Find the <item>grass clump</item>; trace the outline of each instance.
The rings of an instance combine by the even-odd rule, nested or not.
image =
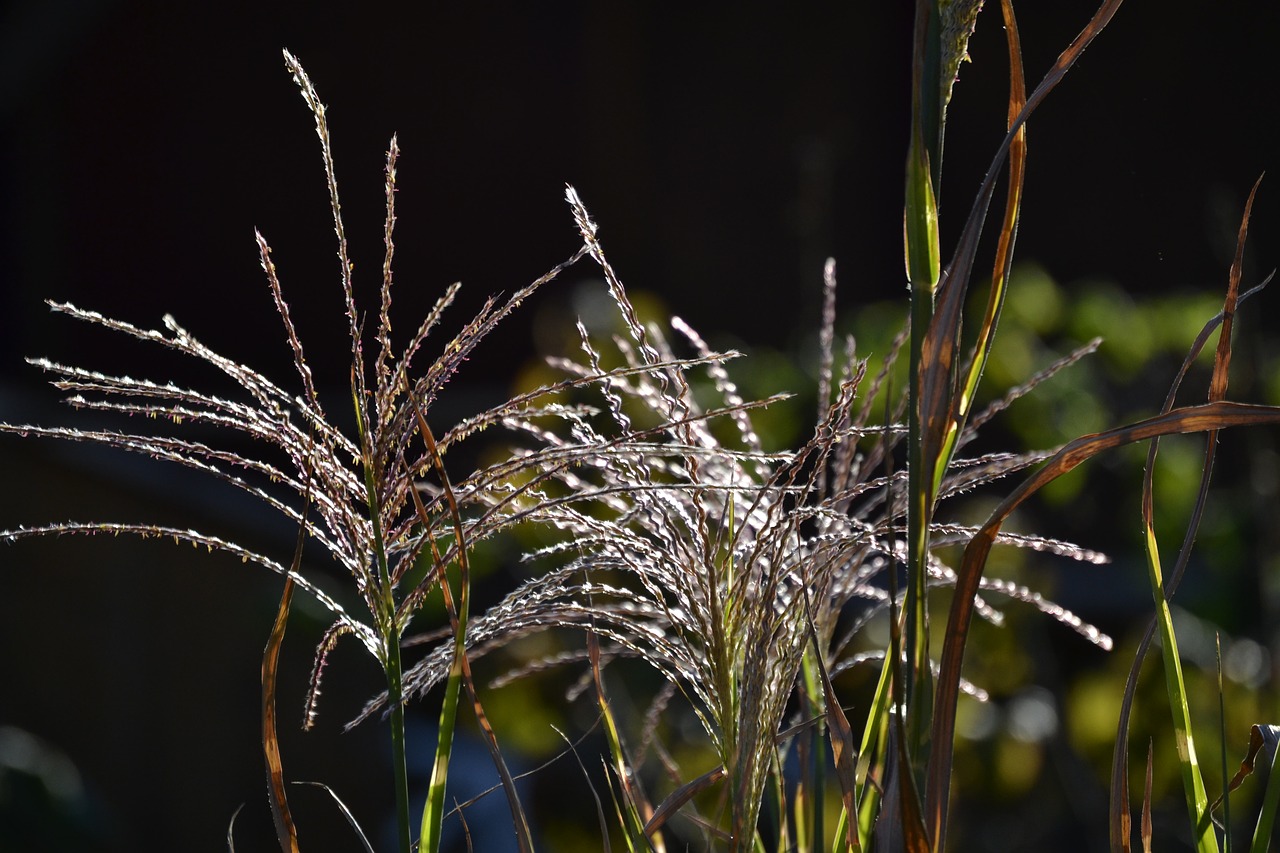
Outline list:
[[[983,694],[960,675],[974,616],[1001,621],[987,593],[1032,606],[1106,649],[1108,636],[1024,585],[985,577],[987,557],[997,543],[1095,563],[1106,558],[1076,544],[1002,530],[1011,513],[1039,489],[1106,449],[1150,441],[1142,510],[1154,619],[1135,659],[1119,716],[1110,821],[1113,850],[1131,848],[1127,728],[1137,675],[1151,639],[1158,631],[1194,845],[1203,852],[1219,846],[1196,745],[1169,602],[1188,563],[1221,429],[1280,422],[1280,409],[1226,400],[1231,328],[1242,294],[1240,266],[1252,197],[1245,211],[1222,311],[1203,327],[1161,413],[1042,451],[965,453],[991,418],[1096,347],[1096,341],[1048,365],[982,410],[974,402],[1005,302],[1022,202],[1027,120],[1116,12],[1119,0],[1106,1],[1037,87],[1027,92],[1013,4],[1002,1],[1010,68],[1007,131],[970,209],[951,260],[943,262],[937,203],[948,105],[981,2],[918,0],[916,14],[911,137],[906,166],[905,255],[911,298],[908,324],[875,364],[860,356],[853,340],[836,341],[836,264],[826,264],[816,414],[805,439],[789,450],[766,451],[752,416],[781,397],[745,400],[726,366],[738,353],[715,353],[687,323],[644,324],[603,249],[597,225],[572,186],[565,197],[583,244],[570,258],[504,299],[492,298],[452,337],[436,343],[458,286],[448,289],[399,352],[391,335],[397,141],[386,152],[385,250],[376,318],[356,303],[325,107],[296,58],[284,58],[316,122],[333,220],[349,342],[352,435],[341,430],[320,399],[266,239],[257,234],[260,259],[298,375],[296,393],[202,344],[170,316],[154,331],[63,303],[49,303],[60,314],[198,359],[233,379],[240,397],[34,359],[75,407],[211,427],[257,442],[258,455],[162,431],[0,425],[5,432],[100,444],[180,464],[232,484],[284,515],[300,532],[290,564],[204,532],[133,522],[69,522],[3,532],[5,539],[77,533],[164,536],[236,555],[282,575],[286,585],[263,660],[263,746],[277,836],[283,850],[299,850],[275,727],[277,662],[295,587],[324,605],[334,619],[317,650],[307,705],[308,726],[315,717],[327,655],[349,634],[377,661],[387,684],[352,724],[383,713],[390,733],[398,850],[441,850],[454,731],[463,704],[469,706],[500,777],[519,849],[534,850],[535,837],[486,711],[471,662],[510,643],[547,631],[582,639],[578,647],[532,664],[516,678],[559,666],[579,667],[607,745],[607,798],[593,787],[602,846],[618,838],[631,850],[947,849],[958,694]],[[560,378],[448,426],[436,422],[433,404],[481,342],[542,287],[573,265],[589,260],[600,269],[619,320],[611,342],[579,322],[580,356],[550,359]],[[1172,572],[1159,559],[1152,506],[1156,443],[1162,435],[1202,432],[1207,436],[1200,495]],[[481,614],[472,614],[470,557],[475,546],[521,527],[538,527],[549,542],[527,556],[538,571]],[[405,704],[437,690],[443,692],[430,786],[422,815],[409,813]],[[627,728],[612,676],[637,660],[662,676],[637,726]],[[980,525],[946,520],[944,501],[1030,471]],[[687,770],[659,730],[682,709],[696,719],[709,765]],[[1217,331],[1208,402],[1176,407],[1175,394],[1188,367]],[[473,469],[456,470],[457,446],[492,427],[508,434],[512,450]],[[973,270],[1000,177],[1007,185],[991,276],[980,280]],[[440,595],[448,622],[412,663],[405,652],[430,596]],[[338,595],[301,560],[307,538],[323,546],[351,588]],[[847,709],[833,678],[861,664],[875,673],[869,702]],[[964,308],[972,284],[986,287],[985,305],[963,333]],[[873,650],[857,643],[873,621],[887,626],[888,640]],[[1274,739],[1274,726],[1256,726],[1247,765]],[[945,634],[934,629],[939,588],[951,588]],[[1277,807],[1270,793],[1254,838],[1265,837]]]

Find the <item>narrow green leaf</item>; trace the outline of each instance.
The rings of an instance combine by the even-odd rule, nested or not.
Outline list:
[[[870,847],[875,817],[878,810],[882,792],[877,785],[869,781],[869,773],[873,756],[884,757],[892,705],[892,672],[891,661],[887,655],[868,714],[860,749],[857,771],[857,795],[860,805],[856,816],[859,842],[864,849]]]
[[[1215,632],[1216,669],[1219,707],[1219,727],[1222,783],[1224,787],[1220,799],[1223,805],[1224,853],[1232,853],[1232,840],[1230,802],[1230,790],[1226,787],[1228,782],[1227,745],[1227,725],[1225,707],[1225,691],[1222,660],[1221,637],[1219,632]]]
[[[533,853],[531,831],[516,790],[513,778],[503,758],[494,732],[481,703],[472,677],[466,645],[466,636],[469,617],[470,579],[468,549],[459,507],[433,433],[427,423],[421,405],[411,394],[411,399],[418,422],[420,432],[441,482],[454,532],[459,573],[459,596],[456,608],[445,571],[439,572],[444,603],[450,618],[455,637],[453,661],[449,678],[453,701],[448,723],[450,743],[456,713],[457,691],[456,678],[465,687],[484,740],[503,786],[511,811],[517,842],[522,853]],[[440,762],[440,747],[438,743],[437,762],[434,768],[430,793],[439,796],[443,805],[444,782],[447,778],[448,749],[443,757],[443,768]],[[430,520],[416,489],[409,489],[425,533],[430,536]],[[423,827],[432,829],[438,840],[440,821],[432,812],[433,827],[428,827],[428,813],[424,810]],[[430,544],[436,563],[443,566],[443,560],[433,538]],[[445,736],[445,708],[442,708],[440,736],[442,744]],[[435,784],[437,771],[441,773],[439,789]],[[429,797],[428,808],[435,809]]]
[[[419,850],[434,853],[440,850],[443,817],[445,812],[445,795],[461,679],[461,666],[456,652],[445,687],[444,699],[439,718],[437,744],[426,802],[420,823]]]
[[[366,407],[362,362],[356,356],[351,371],[351,392],[360,444],[360,459],[366,493],[365,498],[370,521],[377,574],[377,591],[374,597],[373,615],[381,643],[381,660],[388,686],[387,695],[392,752],[393,782],[396,801],[397,831],[400,853],[410,853],[412,847],[408,794],[407,756],[405,736],[400,636],[402,627],[397,617],[394,584],[388,563],[378,488],[380,461],[373,449],[375,444]],[[353,345],[359,354],[358,339]]]
[[[937,209],[936,194],[941,175],[943,124],[942,88],[939,84],[942,77],[942,51],[940,24],[937,6],[934,0],[916,0],[913,37],[911,105],[912,125],[907,167],[906,218],[907,223],[908,277],[912,283],[931,287],[936,284],[940,257],[937,238]]]
[[[623,828],[629,851],[636,853],[650,848],[650,831],[656,833],[666,818],[665,813],[660,821],[646,821],[641,813],[641,795],[634,783],[634,777],[605,692],[600,667],[599,641],[593,631],[587,634],[588,650],[597,699],[613,762],[613,769],[618,787],[620,802],[616,798],[615,803],[619,810]]]
[[[1148,575],[1154,601],[1165,669],[1165,678],[1173,719],[1175,739],[1188,812],[1199,853],[1216,853],[1218,847],[1208,809],[1208,799],[1198,761],[1177,642],[1168,601],[1165,594],[1157,543],[1151,520],[1151,484],[1149,476],[1144,488],[1143,508]]]
[[[914,141],[908,158],[905,221],[908,278],[914,288],[918,287],[928,294],[932,294],[940,276],[940,257],[938,212],[935,191],[930,174],[929,156],[922,141]]]
[[[797,753],[801,771],[792,805],[794,816],[796,848],[801,851],[818,851],[825,838],[824,809],[824,796],[826,789],[826,754],[823,736],[826,730],[825,720],[826,710],[815,661],[817,650],[811,646],[803,655],[801,663],[802,702],[808,707],[814,726],[797,737]]]
[[[1280,761],[1276,761],[1280,752],[1277,748],[1277,735],[1280,735],[1280,726],[1267,726],[1265,740],[1271,761],[1270,771],[1263,805],[1260,811],[1251,846],[1251,853],[1266,853],[1269,849],[1278,812],[1280,812]],[[1261,727],[1253,726],[1254,732],[1260,732]]]

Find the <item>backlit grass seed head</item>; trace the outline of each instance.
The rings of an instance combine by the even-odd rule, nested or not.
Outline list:
[[[884,384],[897,348],[871,380],[849,341],[837,379],[833,362],[834,268],[829,268],[822,374],[833,392],[809,441],[791,452],[764,453],[750,412],[777,399],[744,402],[725,367],[729,354],[715,355],[687,324],[673,319],[671,326],[698,359],[681,362],[658,326],[642,326],[596,238],[595,225],[583,208],[576,218],[620,308],[626,333],[613,338],[614,357],[627,367],[610,375],[601,370],[606,355],[580,324],[582,360],[550,360],[575,381],[597,378],[598,408],[561,412],[574,444],[554,432],[511,417],[505,424],[544,444],[525,459],[543,458],[536,479],[556,485],[554,499],[532,489],[509,499],[483,481],[462,487],[488,513],[557,528],[565,538],[529,556],[569,561],[524,584],[471,624],[468,643],[476,656],[547,628],[577,628],[600,636],[613,656],[641,657],[682,690],[738,790],[733,798],[735,827],[751,827],[807,640],[809,618],[838,668],[853,635],[834,636],[838,616],[853,611],[858,626],[889,605],[882,578],[905,560],[905,471],[884,468],[905,428],[875,425],[868,401]],[[945,499],[1039,462],[1043,454],[995,454],[956,462],[941,491]],[[992,580],[983,588],[1034,605],[1098,643],[1108,642],[1097,631],[1024,587]],[[440,644],[406,674],[406,693],[422,694],[446,676],[451,658],[447,644]],[[1035,537],[1007,536],[1002,542],[1095,562],[1104,558],[1068,544]],[[693,395],[690,370],[704,371],[715,394],[709,402]],[[938,547],[960,540],[973,531],[954,525],[939,528]],[[944,586],[955,579],[948,566],[933,558],[930,584]],[[712,418],[730,418],[736,429],[725,441],[711,427]],[[584,659],[570,654],[528,668]],[[1079,356],[1073,353],[1039,378],[1044,379]],[[1000,612],[983,602],[982,614],[997,621]],[[365,709],[366,716],[382,706],[379,698]],[[574,465],[560,466],[564,447]],[[1000,408],[1028,389],[1016,389]]]
[[[432,403],[482,340],[509,314],[540,287],[590,251],[590,246],[504,299],[490,298],[462,329],[438,345],[434,361],[416,366],[459,288],[448,287],[400,353],[393,350],[391,328],[393,242],[398,145],[393,136],[386,158],[386,208],[380,306],[373,335],[378,351],[369,372],[361,332],[366,317],[356,304],[325,109],[301,66],[287,51],[284,58],[315,119],[338,245],[339,273],[351,355],[350,377],[357,435],[347,435],[328,417],[290,313],[271,248],[263,235],[255,233],[261,263],[298,376],[300,392],[291,392],[255,370],[209,348],[167,315],[162,330],[146,329],[65,303],[49,302],[56,312],[209,364],[231,379],[241,394],[228,397],[173,383],[105,373],[44,359],[31,359],[76,408],[147,417],[143,427],[162,422],[241,437],[226,446],[148,429],[111,430],[4,424],[0,431],[99,444],[182,465],[224,481],[252,495],[306,530],[347,573],[366,613],[361,616],[339,602],[349,597],[325,590],[320,578],[206,532],[138,522],[67,522],[2,532],[8,540],[44,535],[110,533],[168,537],[228,553],[286,575],[328,609],[336,620],[317,650],[316,682],[327,654],[341,635],[351,633],[383,663],[388,643],[396,643],[439,573],[432,571],[412,589],[400,585],[429,542],[409,496],[433,462],[419,435],[419,408],[429,419]],[[588,412],[556,399],[580,386],[606,381],[602,373],[592,373],[510,399],[439,434],[440,454],[489,425],[504,425],[543,440],[541,452],[517,455],[465,478],[458,491],[464,508],[484,507],[469,517],[468,542],[484,539],[527,514],[522,507],[536,496],[539,478],[576,464],[575,455],[599,451],[562,438],[546,425],[583,422]],[[447,533],[447,513],[425,483],[428,513],[441,526],[431,534],[448,545],[440,561],[452,562],[459,544]],[[262,449],[261,454],[243,451],[245,437]],[[313,716],[318,685],[314,685],[307,716]],[[620,382],[635,369],[618,370]]]

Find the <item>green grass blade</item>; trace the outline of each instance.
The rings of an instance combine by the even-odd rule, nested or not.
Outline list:
[[[857,817],[859,842],[863,849],[871,849],[876,817],[880,808],[882,793],[879,787],[874,784],[864,784],[861,790],[861,796]],[[873,747],[878,755],[883,755],[887,744],[889,721],[887,711],[878,718],[878,740],[874,742]],[[864,762],[860,761],[859,770],[860,778],[863,774]]]
[[[1252,205],[1258,186],[1256,181],[1246,205],[1237,239],[1236,255],[1231,268],[1223,310],[1205,324],[1189,349],[1162,406],[1162,413],[1170,411],[1174,405],[1177,393],[1193,362],[1203,350],[1214,330],[1222,326],[1214,362],[1214,371],[1210,389],[1210,400],[1225,398],[1230,358],[1230,328],[1237,308],[1269,283],[1275,272],[1260,284],[1243,294],[1239,294],[1242,257]],[[1112,766],[1109,817],[1110,842],[1113,853],[1127,853],[1130,844],[1131,818],[1129,811],[1127,755],[1130,713],[1136,693],[1138,675],[1157,629],[1154,616],[1149,623],[1130,666],[1119,714]],[[1205,455],[1197,498],[1173,572],[1166,586],[1166,595],[1172,595],[1177,588],[1186,569],[1206,504],[1217,444],[1217,433],[1211,430],[1206,436]],[[1153,469],[1157,446],[1154,442],[1148,456],[1147,469]]]
[[[420,822],[418,850],[422,853],[436,853],[440,848],[443,820],[446,812],[445,797],[462,674],[463,649],[458,647],[465,642],[465,636],[455,628],[453,656],[445,688],[438,724],[436,747],[426,800]],[[438,578],[444,596],[452,602],[447,586],[447,577],[443,564],[443,557],[432,533],[432,523],[417,489],[412,487],[409,492],[414,502],[424,533],[428,537],[430,550],[438,570],[435,574]]]
[[[1171,613],[1165,594],[1157,545],[1153,527],[1147,523],[1145,536],[1147,556],[1148,577],[1156,607],[1156,614],[1162,647],[1166,685],[1169,696],[1180,768],[1188,812],[1198,853],[1218,853],[1218,846],[1208,808],[1208,799],[1199,765],[1194,741],[1185,685]],[[1150,521],[1150,493],[1149,488],[1144,496],[1144,513]]]
[[[1159,441],[1152,441],[1144,477],[1142,510],[1150,584],[1157,601],[1156,617],[1162,639],[1167,687],[1169,691],[1188,812],[1200,850],[1218,850],[1202,776],[1196,757],[1185,688],[1168,605],[1169,595],[1166,591],[1158,554],[1153,521],[1153,475]],[[1230,271],[1226,297],[1221,315],[1221,325],[1208,397],[1211,403],[1225,399],[1228,383],[1231,354],[1231,331],[1239,300],[1242,259],[1252,207],[1261,178],[1259,178],[1248,197],[1238,233],[1235,256]],[[1200,495],[1180,551],[1174,579],[1176,583],[1189,558],[1194,531],[1198,529],[1204,508],[1204,499],[1212,469],[1217,439],[1216,431],[1210,430],[1207,437]],[[1165,404],[1167,410],[1172,404],[1172,390]]]
[[[880,804],[881,790],[874,784],[868,784],[868,778],[873,758],[884,754],[888,728],[892,694],[891,685],[891,659],[887,655],[869,711],[860,747],[856,776],[856,798],[859,804],[856,816],[859,842],[863,849],[870,849],[875,818]],[[837,845],[832,849],[837,853],[845,848],[839,846],[839,841],[843,836],[845,823],[849,818],[848,812],[842,812],[836,835]]]
[[[604,729],[608,741],[621,802],[615,796],[615,805],[618,810],[629,852],[634,853],[650,850],[649,837],[646,832],[646,822],[641,814],[636,790],[633,784],[634,778],[604,689],[600,667],[599,641],[594,633],[588,633],[587,638],[592,674]],[[652,831],[657,832],[659,824],[654,826]]]
[[[926,77],[927,56],[933,56],[932,68],[937,68],[936,19],[932,2],[918,0],[916,15],[916,47],[913,68],[913,121],[907,163],[904,229],[907,272],[911,293],[908,429],[908,538],[907,591],[905,605],[905,685],[908,719],[908,755],[922,767],[925,760],[932,694],[931,669],[929,663],[926,565],[931,495],[928,485],[933,464],[925,437],[930,412],[921,386],[936,369],[923,359],[926,332],[931,328],[934,310],[934,295],[940,276],[939,226],[934,173],[938,164],[933,162],[939,143],[937,115],[937,77]]]
[[[365,397],[359,363],[353,363],[351,374],[352,399],[360,442],[361,460],[377,570],[378,591],[373,615],[382,643],[382,662],[388,686],[387,699],[391,737],[394,785],[397,808],[397,830],[400,853],[410,853],[412,847],[408,798],[407,754],[405,739],[402,676],[400,653],[400,627],[397,621],[393,582],[386,554],[386,546],[382,523],[382,512],[377,485],[379,466],[374,453],[367,412],[363,404]]]
[[[517,794],[513,778],[503,758],[493,729],[481,704],[471,673],[466,645],[469,617],[470,583],[469,559],[460,510],[440,452],[421,406],[410,394],[420,431],[428,453],[440,479],[454,533],[459,574],[459,594],[456,608],[445,571],[439,574],[443,600],[450,619],[454,635],[454,654],[449,677],[453,708],[442,708],[441,743],[445,735],[444,716],[447,709],[450,742],[456,718],[457,690],[456,678],[466,689],[485,742],[498,773],[511,810],[517,842],[522,853],[533,853],[531,830]],[[448,760],[447,751],[442,768],[438,743],[437,762],[434,767],[431,793],[440,797],[442,807]],[[430,520],[417,489],[409,489],[426,536],[431,537]],[[428,814],[424,811],[423,826],[438,836],[441,821],[431,814],[435,826],[428,826]],[[443,561],[434,539],[430,537],[430,547],[437,564],[443,566]],[[441,772],[440,785],[437,791],[435,783],[436,770]]]
[[[803,700],[808,706],[811,718],[815,721],[813,728],[801,734],[797,740],[801,771],[793,803],[796,849],[808,853],[818,851],[825,837],[823,808],[826,785],[826,754],[823,742],[825,707],[815,662],[816,648],[808,648],[802,658],[801,675],[803,687]]]
[[[1224,836],[1224,853],[1232,853],[1232,844],[1229,779],[1227,757],[1228,752],[1227,741],[1227,727],[1225,707],[1225,694],[1220,633],[1215,631],[1216,670],[1219,707],[1219,724],[1221,767],[1223,790],[1222,796]]]
[[[913,288],[926,288],[931,295],[940,274],[940,251],[936,194],[937,170],[940,166],[940,107],[936,74],[939,50],[936,13],[932,0],[917,0],[913,60],[911,140],[908,155],[904,229],[908,276]],[[922,335],[926,325],[917,329]]]
[[[1272,761],[1263,805],[1260,811],[1251,846],[1251,853],[1267,853],[1278,811],[1280,811],[1280,762],[1276,762],[1280,753],[1272,742],[1271,747]]]
[[[624,810],[618,799],[619,796],[617,787],[611,784],[608,788],[611,801],[614,808],[614,816],[619,826],[625,827],[627,823],[627,819],[624,815]],[[623,836],[627,844],[627,850],[631,853],[635,853],[636,849],[634,840],[630,834],[627,834]],[[612,771],[607,761],[602,758],[602,763],[606,776]]]
[[[445,687],[445,693],[439,719],[436,751],[428,790],[428,794],[420,825],[419,850],[428,853],[436,853],[440,848],[443,818],[445,813],[445,794],[461,681],[461,658],[455,644],[454,659]]]

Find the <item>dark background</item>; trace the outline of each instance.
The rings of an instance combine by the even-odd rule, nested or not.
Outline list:
[[[570,255],[579,243],[562,192],[573,182],[598,221],[612,262],[627,283],[685,317],[718,345],[800,350],[815,329],[822,259],[838,258],[845,310],[867,301],[902,298],[901,193],[909,94],[910,3],[668,8],[630,3],[387,5],[378,4],[97,2],[7,4],[0,28],[0,420],[77,423],[22,357],[41,355],[105,370],[185,377],[183,365],[50,313],[41,300],[61,299],[154,329],[168,312],[211,347],[288,383],[290,356],[258,264],[252,228],[266,235],[317,376],[347,377],[332,230],[312,120],[279,58],[282,46],[299,56],[327,105],[360,294],[371,305],[382,255],[382,161],[390,134],[400,134],[397,330],[412,327],[450,281],[465,283],[455,319],[468,316],[486,294],[515,289]],[[75,763],[80,808],[22,842],[29,849],[217,849],[236,805],[247,800],[240,849],[268,849],[257,739],[257,666],[279,590],[277,579],[230,562],[157,544],[60,542],[6,546],[0,556],[0,725],[40,738],[43,752]],[[1246,192],[1280,151],[1274,102],[1280,10],[1266,3],[1129,3],[1033,120],[1020,251],[1065,283],[1105,274],[1136,296],[1221,288]],[[273,553],[287,553],[292,535],[231,494],[128,458],[0,436],[1,528],[74,517],[208,523]],[[952,108],[942,202],[945,242],[954,232],[1002,134],[1006,65],[997,7],[984,12]],[[381,732],[372,727],[339,736],[338,724],[378,682],[372,664],[347,648],[333,665],[352,692],[338,695],[320,734],[285,741],[290,775],[329,780],[370,825],[390,802]],[[537,319],[568,306],[583,267],[545,291],[468,365],[467,382],[500,391],[537,344]],[[1032,85],[1089,17],[1088,4],[1026,4],[1020,18],[1027,72]],[[286,648],[284,695],[299,697],[323,618],[303,612]],[[1256,206],[1248,275],[1275,266],[1276,192],[1265,180]],[[1257,316],[1274,316],[1274,296],[1262,296]]]

